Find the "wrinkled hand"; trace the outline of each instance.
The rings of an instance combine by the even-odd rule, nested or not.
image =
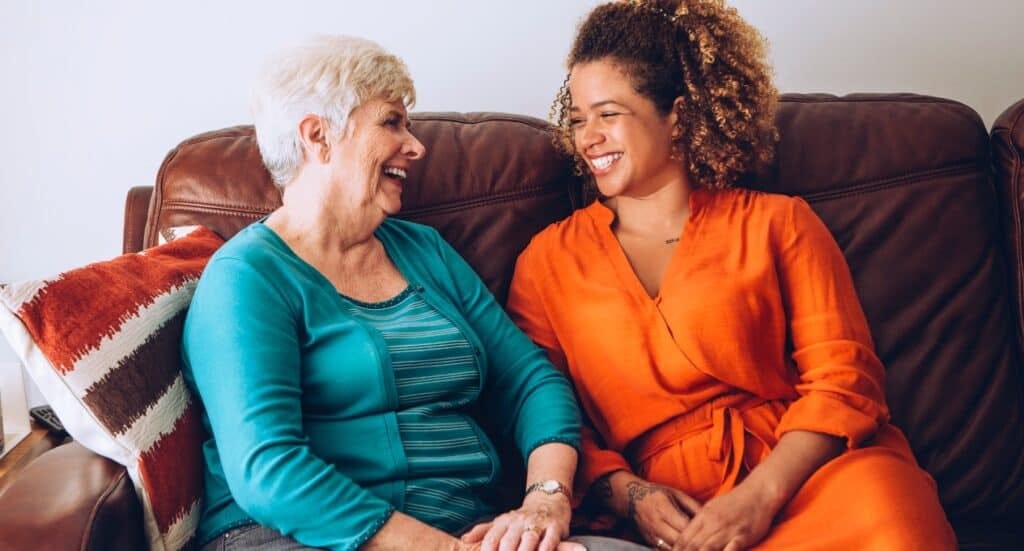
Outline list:
[[[712,550],[737,551],[750,547],[761,541],[768,533],[777,510],[754,486],[741,484],[729,492],[709,500],[691,520],[672,549],[684,551]]]
[[[667,549],[677,540],[690,523],[690,519],[701,510],[700,504],[687,494],[677,489],[652,483],[635,481],[627,483],[628,501],[628,516],[633,520],[644,539],[656,549]]]
[[[585,546],[580,544],[566,541],[563,541],[558,543],[554,550],[557,551],[587,551]],[[457,545],[454,551],[480,551],[484,548],[482,542],[470,543],[460,540]],[[520,543],[521,547],[514,547],[511,549],[530,549],[527,547],[523,547],[524,543]],[[538,547],[540,549],[547,549]]]
[[[490,522],[479,524],[460,539],[465,549],[487,551],[586,551],[582,545],[560,541],[569,535],[569,526],[571,515],[571,508],[568,498],[560,494],[549,495],[534,491],[525,498],[522,507],[502,514]]]

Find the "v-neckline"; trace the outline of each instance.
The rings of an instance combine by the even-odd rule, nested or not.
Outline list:
[[[692,247],[697,226],[696,219],[702,206],[710,199],[706,195],[710,192],[700,189],[694,189],[688,197],[690,211],[683,225],[679,238],[659,282],[658,291],[654,296],[650,295],[630,262],[622,245],[612,230],[612,224],[616,217],[616,213],[598,199],[590,207],[592,217],[597,224],[601,238],[601,244],[623,287],[643,303],[657,306],[661,304],[666,290],[666,285],[670,280],[669,276],[678,270],[678,265]]]

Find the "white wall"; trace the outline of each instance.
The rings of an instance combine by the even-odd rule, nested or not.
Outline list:
[[[244,0],[156,2],[97,0],[89,2],[0,0],[0,233],[0,282],[39,277],[119,253],[124,194],[131,185],[150,184],[166,151],[182,139],[201,131],[247,122],[246,88],[260,61],[269,52],[314,33],[352,33],[375,39],[407,60],[419,88],[418,110],[506,111],[546,117],[551,98],[564,77],[562,65],[575,25],[597,0],[437,0],[254,2]],[[988,126],[1007,105],[1024,96],[1024,0],[734,0],[733,4],[770,39],[780,90],[801,92],[910,91],[955,98],[979,110]],[[0,361],[12,354],[0,345]]]
[[[374,38],[408,60],[420,93],[419,110],[499,110],[546,117],[550,101],[563,76],[561,65],[576,23],[596,0],[411,0],[375,2],[329,0],[289,3],[298,6],[285,11],[284,2],[198,1],[152,3],[103,0],[76,2],[2,0],[0,11],[0,183],[0,282],[40,276],[119,253],[124,192],[132,185],[150,184],[165,152],[178,141],[198,132],[247,121],[246,88],[260,60],[269,52],[316,32],[354,33]],[[978,109],[988,125],[1007,105],[1024,96],[1024,2],[1017,0],[982,0],[972,3],[948,0],[735,0],[733,4],[766,34],[772,44],[779,86],[782,91],[912,91],[956,98]]]

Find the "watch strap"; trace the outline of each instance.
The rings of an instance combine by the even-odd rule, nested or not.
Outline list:
[[[572,493],[570,488],[556,480],[551,479],[536,482],[527,487],[524,494],[529,494],[533,492],[538,491],[551,495],[558,493],[565,495],[571,502],[572,498]]]

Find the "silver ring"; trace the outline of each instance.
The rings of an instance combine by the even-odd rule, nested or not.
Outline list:
[[[664,540],[660,538],[657,538],[655,546],[659,549],[669,549],[670,547],[668,543]]]

